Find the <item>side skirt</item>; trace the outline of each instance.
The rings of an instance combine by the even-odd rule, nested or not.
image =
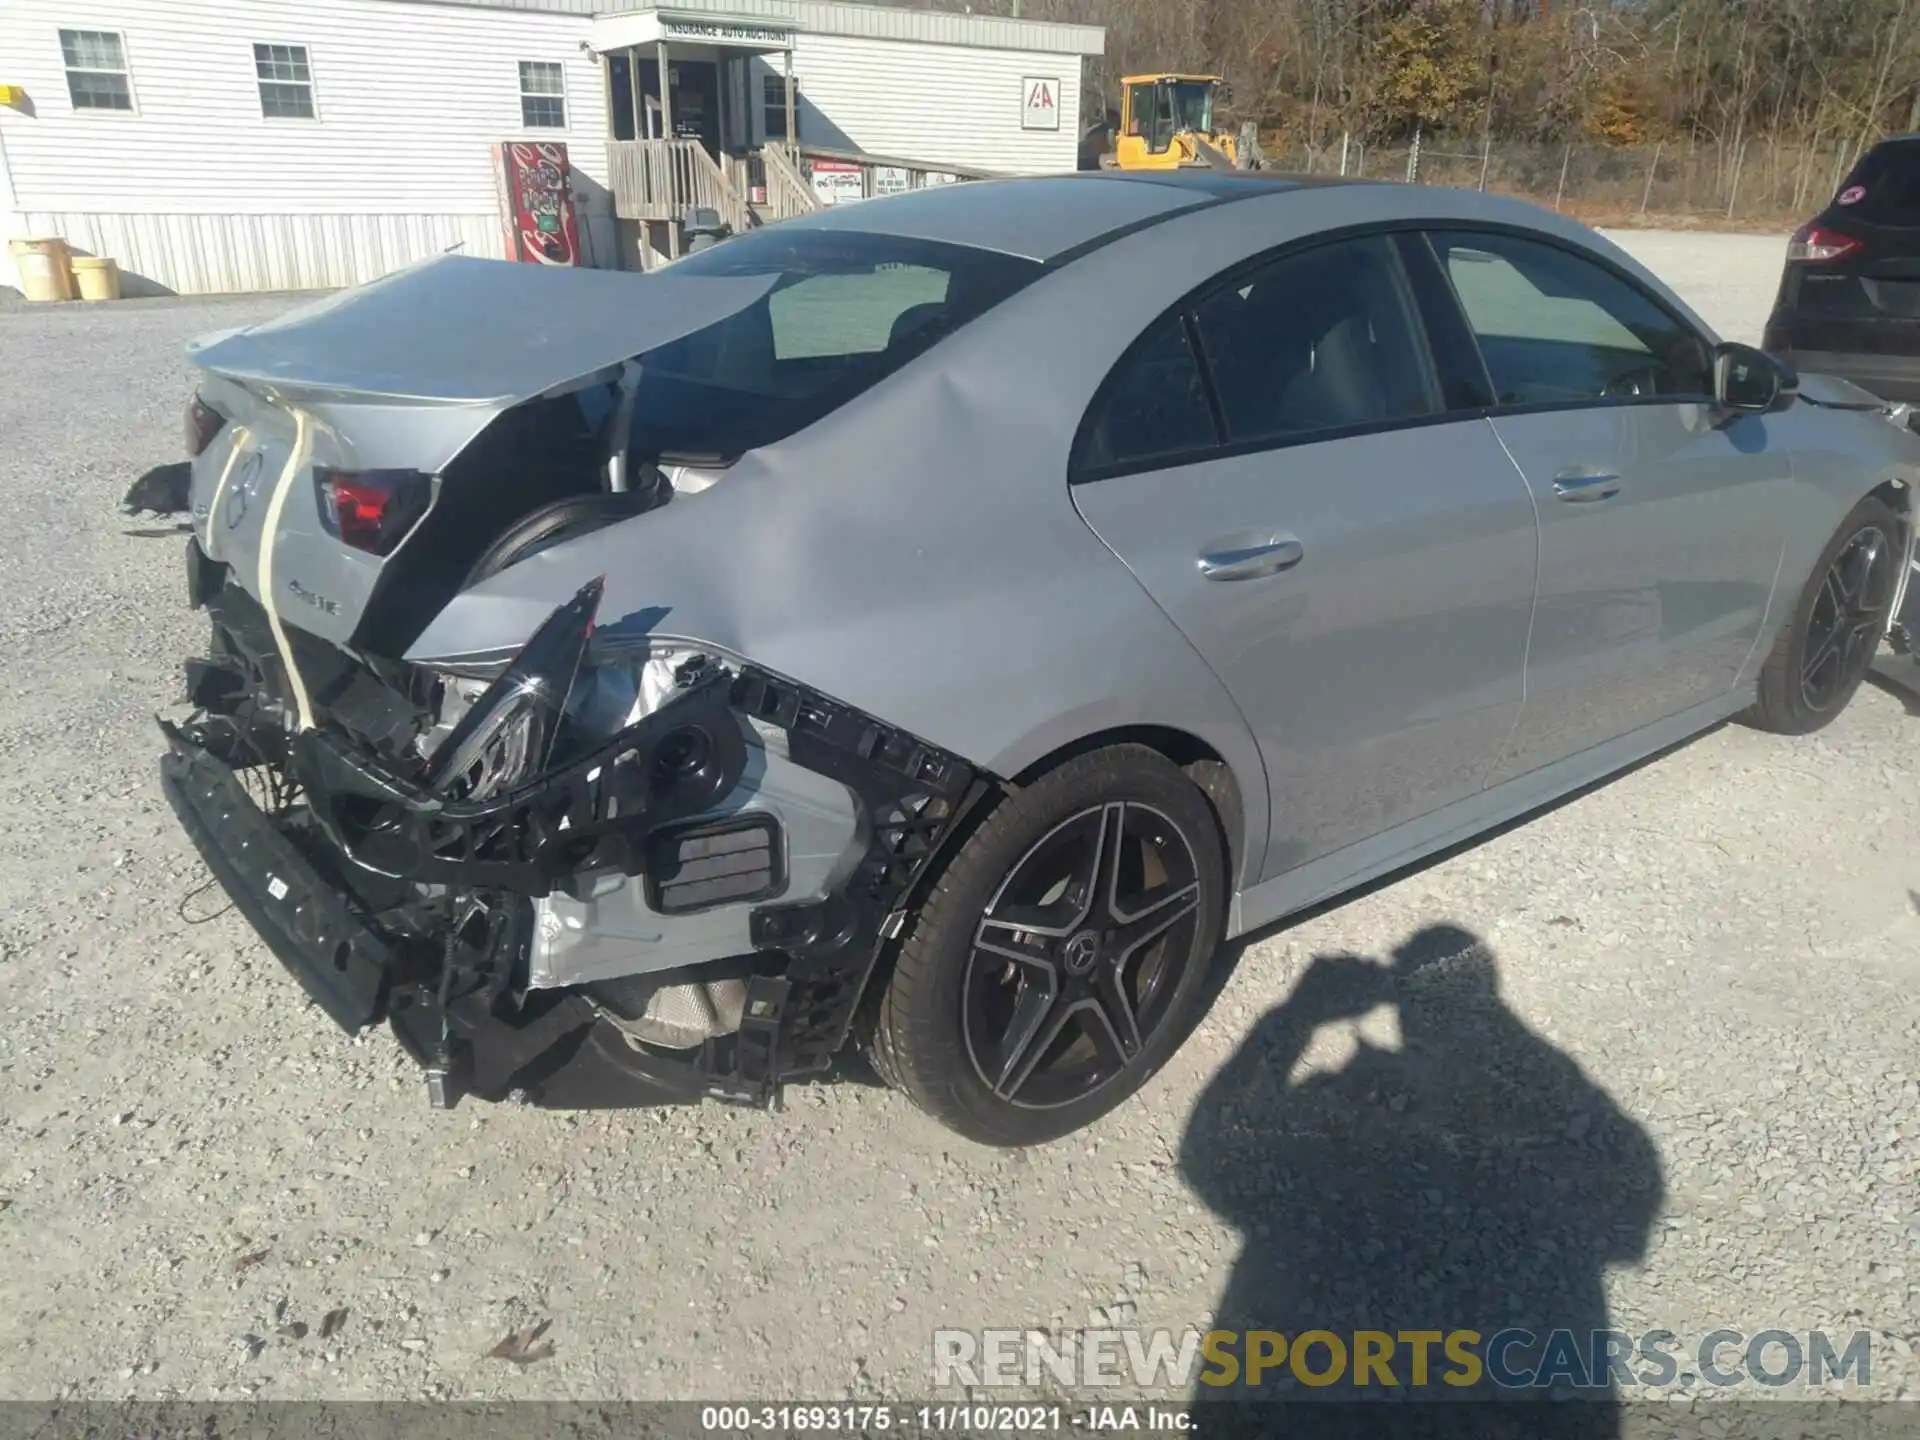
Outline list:
[[[1239,892],[1230,907],[1228,937],[1240,936],[1409,865],[1553,802],[1709,728],[1744,709],[1751,697],[1745,692],[1725,696],[1586,751],[1518,777]]]

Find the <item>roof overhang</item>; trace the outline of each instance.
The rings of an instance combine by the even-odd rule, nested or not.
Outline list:
[[[712,46],[753,53],[791,51],[795,22],[789,17],[771,15],[763,16],[708,12],[691,9],[649,9],[595,16],[588,42],[597,53],[659,43]]]

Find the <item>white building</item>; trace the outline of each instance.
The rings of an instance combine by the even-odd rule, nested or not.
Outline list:
[[[1101,53],[1103,32],[1089,27],[818,0],[698,0],[699,8],[620,8],[615,0],[0,0],[0,238],[64,236],[78,251],[117,259],[130,293],[313,288],[355,283],[457,244],[474,255],[504,253],[492,148],[504,140],[564,140],[573,167],[584,263],[638,265],[679,244],[671,219],[691,203],[713,206],[735,225],[950,174],[1059,172],[1076,166],[1082,57]],[[0,284],[14,283],[11,262],[0,254]]]

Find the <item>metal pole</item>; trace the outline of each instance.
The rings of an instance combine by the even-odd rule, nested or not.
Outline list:
[[[1563,155],[1563,163],[1560,174],[1554,205],[1554,209],[1558,211],[1562,202],[1571,153],[1571,142],[1566,145]]]
[[[1664,141],[1656,144],[1656,150],[1650,164],[1644,188],[1642,201],[1639,212],[1642,217],[1646,215],[1649,205],[1651,188],[1654,182],[1661,152]]]
[[[1348,156],[1350,136],[1350,131],[1343,130],[1341,141],[1339,174],[1343,177],[1348,174]]]
[[[1408,159],[1406,183],[1412,184],[1417,182],[1422,134],[1422,125],[1417,121]]]
[[[1481,193],[1485,193],[1487,186],[1487,182],[1490,163],[1490,131],[1485,131],[1483,135],[1483,156],[1478,188]]]

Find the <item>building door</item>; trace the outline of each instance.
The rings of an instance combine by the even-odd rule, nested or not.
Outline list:
[[[668,109],[670,113],[672,138],[700,140],[709,153],[717,159],[720,152],[720,95],[717,65],[713,61],[676,59],[670,57],[668,63]],[[641,64],[643,93],[657,102],[660,95],[658,61],[644,59]]]

